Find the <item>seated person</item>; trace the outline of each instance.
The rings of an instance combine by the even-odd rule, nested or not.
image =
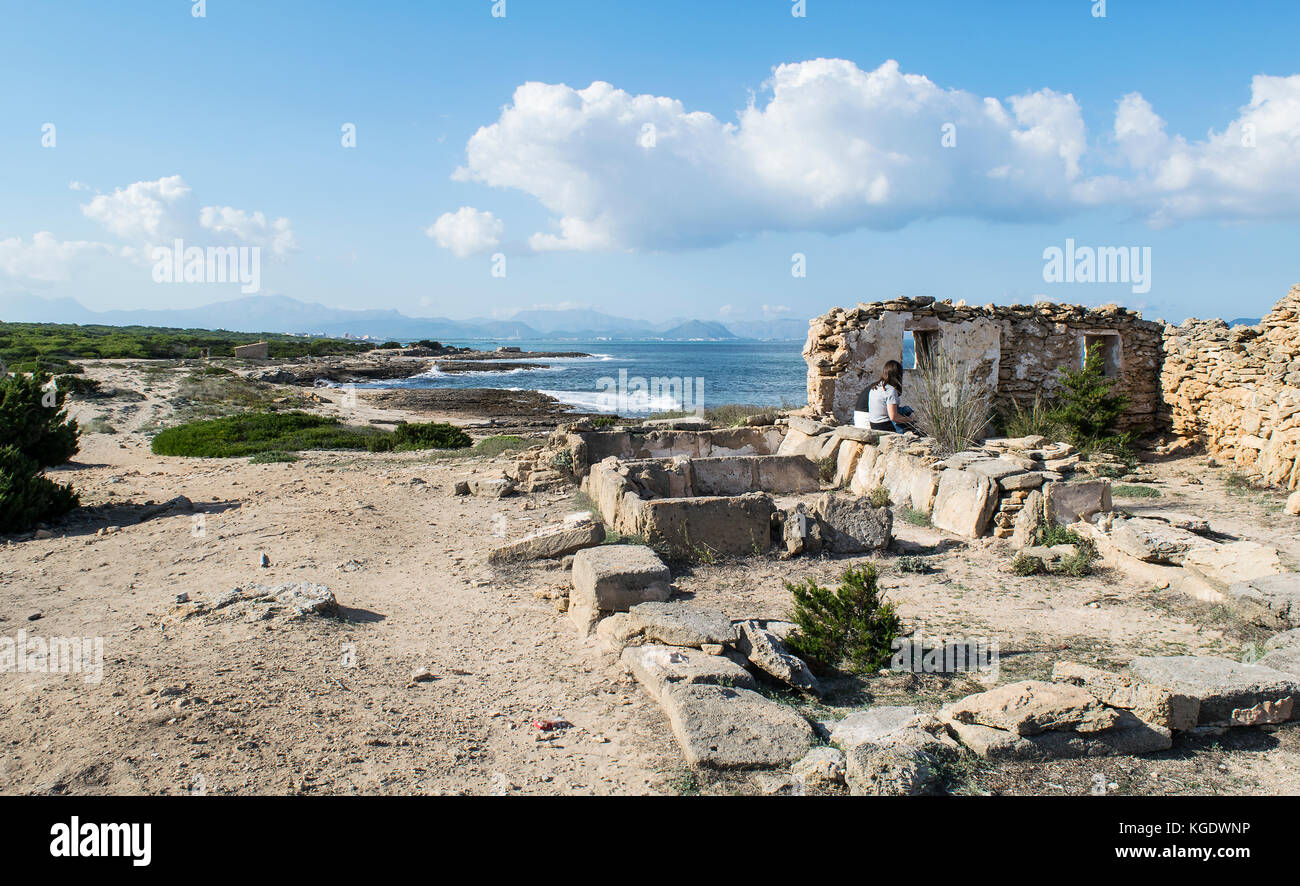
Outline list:
[[[876,384],[861,394],[855,407],[855,425],[868,427],[874,430],[904,433],[917,430],[908,420],[913,412],[912,408],[901,405],[902,381],[902,367],[898,361],[890,360],[885,364],[880,378]],[[865,404],[866,410],[861,409]]]

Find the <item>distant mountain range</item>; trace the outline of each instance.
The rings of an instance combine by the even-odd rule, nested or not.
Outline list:
[[[807,322],[798,320],[742,321],[728,324],[680,318],[654,324],[581,309],[521,311],[508,320],[476,319],[460,321],[443,318],[409,317],[395,310],[356,310],[336,309],[283,296],[252,296],[191,308],[171,309],[92,311],[73,299],[48,300],[32,296],[0,298],[0,320],[12,322],[44,322],[125,326],[131,325],[228,330],[242,332],[297,333],[407,340],[428,339],[447,341],[470,339],[507,340],[724,340],[747,339],[803,341],[807,335]]]

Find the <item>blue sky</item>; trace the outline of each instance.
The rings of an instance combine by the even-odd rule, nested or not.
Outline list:
[[[256,245],[263,251],[262,292],[344,307],[391,307],[416,316],[478,317],[542,305],[586,306],[640,319],[812,316],[832,306],[915,293],[985,302],[1066,301],[1130,304],[1149,317],[1259,316],[1300,277],[1300,72],[1298,3],[1108,2],[1102,19],[1090,0],[988,3],[806,0],[806,17],[792,17],[793,0],[654,1],[506,0],[506,17],[493,17],[494,0],[384,2],[208,0],[203,19],[192,16],[192,1],[23,3],[0,1],[0,294],[74,298],[95,309],[197,305],[240,296],[237,284],[160,285],[152,280],[149,250],[182,235],[188,245]],[[1045,283],[1043,251],[1070,239],[1081,245],[1151,247],[1151,285]],[[340,145],[342,124],[356,124],[356,148]],[[955,146],[941,146],[941,126],[954,121]],[[794,254],[806,255],[807,276],[790,274]],[[42,146],[44,124],[55,124],[55,146]],[[495,255],[505,255],[505,276],[492,276]],[[548,84],[520,97],[525,83]]]

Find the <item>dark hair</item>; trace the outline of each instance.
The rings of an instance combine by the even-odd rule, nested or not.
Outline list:
[[[892,386],[901,394],[902,392],[902,366],[900,362],[895,360],[889,360],[884,365],[879,379],[877,383],[877,387],[883,387],[887,385]]]

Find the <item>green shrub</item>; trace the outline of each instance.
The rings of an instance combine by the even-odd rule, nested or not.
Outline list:
[[[602,415],[594,418],[591,421],[592,426],[597,429],[612,427],[618,423],[617,416]]]
[[[408,451],[431,449],[462,449],[472,446],[473,440],[463,430],[447,423],[399,423],[392,433],[373,437],[367,440],[367,447],[371,452]]]
[[[934,571],[928,560],[924,557],[908,555],[899,557],[895,564],[896,568],[900,573],[911,574],[929,574]]]
[[[299,412],[277,413],[250,412],[182,424],[162,431],[154,437],[151,447],[154,454],[195,457],[220,458],[243,457],[272,452],[295,452],[307,450],[368,450],[374,452],[405,451],[428,449],[457,449],[471,446],[472,440],[463,431],[451,425],[439,423],[399,424],[391,434],[372,427],[342,426],[336,418]]]
[[[402,345],[398,342],[394,341],[388,341],[379,346],[379,349],[386,350],[401,349]]]
[[[787,645],[793,653],[805,659],[811,667],[826,671],[847,663],[852,671],[871,672],[886,666],[892,657],[892,645],[900,630],[900,622],[893,604],[881,600],[876,565],[869,563],[861,568],[848,570],[843,574],[839,588],[833,591],[808,578],[797,584],[785,582],[794,599],[792,619],[798,630],[787,639]]]
[[[0,446],[0,532],[25,531],[37,523],[58,517],[78,506],[80,499],[70,486],[57,484],[42,475],[40,466],[37,461],[24,455],[15,445]]]
[[[833,483],[838,467],[838,461],[836,457],[832,456],[827,456],[818,460],[817,464],[820,482],[825,484],[829,484]]]
[[[250,464],[292,463],[300,461],[300,457],[293,453],[281,451],[267,451],[253,456],[250,460]]]
[[[904,521],[912,525],[928,527],[932,525],[931,515],[925,512],[911,507],[906,507],[901,510],[900,516]]]
[[[1044,567],[1043,563],[1039,558],[1030,556],[1025,554],[1018,554],[1011,560],[1010,567],[1012,573],[1018,576],[1030,576],[1039,574],[1044,571]]]
[[[1033,403],[1027,408],[1018,401],[1012,400],[1010,408],[1003,413],[1002,420],[1003,432],[1005,436],[1015,438],[1033,436],[1041,436],[1050,441],[1059,441],[1068,436],[1051,403],[1043,399],[1041,395],[1036,393]]]
[[[1118,485],[1113,487],[1112,493],[1115,497],[1130,498],[1158,498],[1162,496],[1161,490],[1153,487],[1138,485]]]
[[[78,427],[76,421],[69,421],[64,407],[67,391],[52,381],[49,375],[38,373],[30,375],[12,375],[0,380],[0,447],[11,446],[43,468],[65,463],[78,451]]]
[[[1106,377],[1101,344],[1088,348],[1082,369],[1065,371],[1061,378],[1061,390],[1054,413],[1068,433],[1071,443],[1086,451],[1126,451],[1131,445],[1131,435],[1114,433],[1114,425],[1127,409],[1129,401],[1125,395],[1112,393],[1115,381]]]
[[[889,490],[881,484],[870,491],[869,496],[869,501],[872,507],[880,508],[881,507],[889,507],[892,503]]]
[[[974,380],[965,363],[956,360],[944,352],[918,354],[918,365],[909,378],[909,397],[915,404],[914,424],[920,432],[932,440],[936,454],[946,456],[970,449],[984,439],[992,419],[992,410],[989,393]]]

